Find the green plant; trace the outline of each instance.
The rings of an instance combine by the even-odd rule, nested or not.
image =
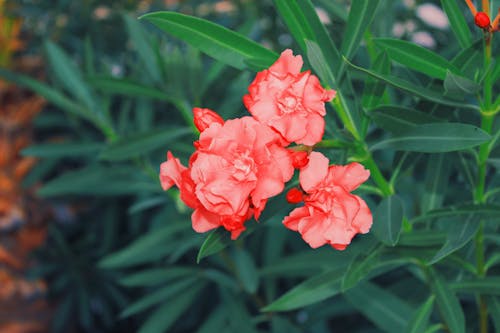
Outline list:
[[[292,209],[282,194],[270,199],[258,223],[250,221],[238,241],[232,241],[226,231],[218,229],[205,236],[192,232],[188,209],[182,205],[177,190],[161,191],[156,170],[168,147],[185,162],[193,149],[190,143],[197,138],[190,111],[194,105],[214,108],[226,119],[244,114],[240,101],[256,71],[265,69],[276,60],[278,53],[227,29],[202,19],[173,12],[149,13],[142,18],[191,46],[179,49],[150,37],[134,18],[123,18],[137,52],[123,74],[125,78],[109,77],[107,69],[96,68],[91,45],[87,41],[83,70],[77,68],[62,49],[49,41],[46,49],[54,80],[52,87],[0,69],[0,75],[36,91],[65,113],[47,113],[39,119],[39,129],[59,127],[67,141],[59,144],[44,144],[25,149],[26,154],[46,158],[34,174],[51,180],[40,189],[40,195],[80,202],[83,195],[86,209],[97,221],[77,233],[78,237],[100,233],[95,225],[103,225],[105,236],[118,235],[103,252],[88,246],[93,269],[101,279],[131,293],[130,299],[123,301],[118,323],[128,320],[141,332],[217,332],[222,331],[273,332],[385,331],[389,332],[488,331],[488,326],[500,330],[499,221],[499,97],[500,62],[493,56],[498,49],[498,33],[470,30],[472,19],[461,2],[440,1],[454,35],[438,43],[435,52],[404,40],[387,37],[401,10],[396,1],[353,0],[349,12],[344,4],[330,1],[274,0],[274,7],[295,42],[291,45],[325,86],[335,89],[338,93],[327,109],[325,138],[315,146],[337,164],[358,161],[371,171],[371,181],[357,190],[371,208],[375,219],[370,233],[356,237],[344,252],[326,248],[311,250],[302,240],[282,227],[282,220]],[[325,26],[318,17],[315,4],[328,12],[337,25]],[[212,63],[193,49],[198,49],[216,60]],[[83,329],[91,327],[80,321]]]

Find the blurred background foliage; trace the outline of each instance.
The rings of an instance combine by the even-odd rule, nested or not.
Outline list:
[[[435,293],[460,290],[460,280],[476,269],[466,262],[475,256],[471,239],[477,223],[468,227],[466,238],[450,238],[446,218],[414,230],[409,220],[439,208],[470,201],[475,174],[471,151],[431,155],[380,150],[374,154],[384,174],[390,179],[392,169],[400,168],[400,177],[395,185],[405,208],[402,233],[397,246],[387,251],[371,234],[358,237],[344,253],[325,248],[312,251],[299,237],[281,227],[281,220],[290,210],[281,195],[271,200],[257,227],[254,221],[240,239],[220,251],[228,235],[217,231],[209,239],[191,230],[190,213],[174,191],[162,192],[158,180],[158,168],[169,148],[186,163],[198,134],[192,124],[191,108],[198,105],[216,110],[226,119],[246,114],[241,100],[254,73],[233,69],[209,58],[192,47],[165,35],[148,23],[137,21],[137,17],[150,11],[170,10],[208,19],[239,32],[276,51],[299,48],[270,0],[156,1],[118,0],[14,0],[6,2],[4,15],[22,18],[21,38],[24,45],[14,56],[43,57],[43,78],[6,63],[0,69],[0,78],[43,96],[48,103],[32,122],[35,142],[19,152],[22,156],[36,157],[36,163],[21,183],[25,189],[35,189],[40,205],[46,208],[47,239],[32,255],[36,261],[25,274],[32,280],[44,279],[53,314],[50,330],[54,332],[361,332],[403,332],[416,320],[421,320],[426,332],[444,331],[424,278],[417,266],[434,259],[439,262],[440,274],[428,269]],[[450,60],[461,50],[459,44],[452,38],[449,26],[438,26],[418,12],[422,3],[440,5],[439,1],[381,0],[354,62],[368,68],[377,52],[370,36],[399,38],[427,46]],[[385,87],[384,102],[430,112],[433,121],[443,119],[479,124],[479,118],[473,114],[423,101],[394,89]],[[319,15],[337,46],[341,44],[348,16],[348,1],[314,0]],[[389,109],[381,112],[367,136],[372,143],[399,129]],[[492,275],[499,274],[498,225],[491,224],[484,239]],[[469,285],[459,299],[467,319],[467,333],[477,326],[475,289]],[[482,60],[478,46],[456,64],[473,79],[477,77]],[[420,86],[432,85],[430,78],[397,65],[392,67],[392,73]],[[500,151],[496,149],[488,177],[491,188],[499,187],[500,179],[497,171]],[[500,298],[488,298],[492,321],[499,330]],[[355,90],[361,97],[367,77],[349,68]],[[306,279],[310,279],[276,302],[275,307],[289,312],[262,312],[258,311]],[[328,132],[336,137],[349,137],[337,120],[330,116]],[[345,150],[327,151],[335,163],[346,163],[348,156]],[[373,209],[381,199],[363,187],[360,192]],[[489,287],[494,295],[500,295],[499,277]],[[459,6],[471,27],[472,19],[460,1]],[[499,191],[491,192],[490,203],[499,203]],[[379,62],[381,72],[391,68],[386,59]],[[216,255],[196,258],[203,243],[204,253]],[[452,307],[446,318],[462,312]],[[482,31],[474,31],[474,40],[480,40]],[[455,281],[450,288],[443,280]]]

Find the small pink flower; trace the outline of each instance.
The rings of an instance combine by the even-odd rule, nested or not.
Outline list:
[[[210,109],[206,108],[201,108],[195,107],[193,109],[194,123],[197,129],[202,132],[207,128],[213,123],[217,123],[221,125],[224,123],[224,120],[215,112]]]
[[[285,182],[291,178],[294,170],[289,152],[281,146],[279,134],[249,116],[220,123],[216,121],[212,123],[202,131],[196,145],[197,149],[190,159],[188,168],[184,166],[169,152],[167,156],[168,160],[161,165],[160,176],[162,187],[166,190],[175,184],[180,190],[181,199],[190,207],[196,210],[192,213],[192,223],[194,231],[203,232],[222,226],[231,232],[231,238],[236,239],[245,228],[244,223],[253,217],[258,219],[269,198],[283,191]]]
[[[300,72],[303,62],[301,56],[293,56],[292,50],[288,49],[283,52],[278,60],[268,69],[258,73],[256,77],[248,89],[250,93],[243,97],[243,102],[251,114],[259,121],[271,127],[281,135],[284,141],[284,145],[294,142],[307,145],[314,145],[322,139],[325,125],[324,117],[326,113],[324,103],[331,100],[335,95],[335,90],[325,90],[321,85],[317,77],[311,74],[310,71]]]
[[[301,234],[304,240],[314,249],[327,243],[337,250],[344,250],[350,243],[352,238],[358,233],[367,233],[372,225],[372,215],[364,200],[349,192],[355,189],[369,177],[370,173],[360,163],[352,163],[345,166],[329,165],[328,159],[319,152],[312,152],[309,156],[309,164],[300,170],[299,181],[302,188],[306,193],[304,197],[304,206],[295,209],[282,221],[286,227]]]

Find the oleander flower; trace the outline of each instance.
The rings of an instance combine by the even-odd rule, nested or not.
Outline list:
[[[284,183],[293,176],[293,168],[290,153],[280,145],[280,136],[269,128],[250,117],[243,117],[222,123],[215,121],[202,131],[196,145],[196,152],[190,157],[189,168],[184,167],[169,151],[166,162],[162,163],[160,170],[160,179],[163,189],[166,190],[175,184],[180,190],[181,199],[190,207],[194,209],[192,216],[193,229],[200,233],[221,226],[231,232],[232,239],[236,239],[245,228],[244,223],[253,217],[258,219],[269,198],[282,192],[284,188]]]
[[[345,249],[355,235],[359,233],[367,233],[372,225],[372,215],[364,200],[357,196],[350,193],[369,178],[370,172],[357,162],[345,166],[333,165],[329,166],[329,161],[324,155],[318,152],[311,152],[309,156],[309,163],[300,170],[299,181],[304,193],[304,205],[293,210],[283,221],[284,225],[291,230],[299,232],[304,240],[313,248],[328,244],[339,250]]]
[[[291,50],[287,48],[270,68],[258,73],[248,89],[249,93],[242,98],[246,107],[255,119],[271,127],[281,135],[285,145],[294,142],[298,144],[313,145],[321,140],[324,132],[325,123],[324,118],[326,112],[324,103],[331,100],[335,95],[335,90],[327,90],[322,87],[317,77],[308,71],[300,72],[303,62],[301,56],[294,56]]]

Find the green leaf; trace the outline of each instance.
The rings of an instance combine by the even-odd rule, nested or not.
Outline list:
[[[160,184],[138,174],[137,169],[126,167],[103,167],[92,165],[87,167],[73,171],[67,172],[60,176],[44,184],[42,188],[37,191],[37,194],[44,197],[51,197],[65,195],[82,195],[105,196],[112,196],[130,194],[136,194],[143,191],[152,192],[161,192]]]
[[[382,105],[374,109],[370,110],[369,115],[379,127],[395,134],[403,134],[412,128],[418,125],[440,122],[440,119],[426,113],[395,105]]]
[[[330,0],[317,0],[318,3],[327,11],[332,15],[338,18],[344,22],[346,22],[348,18],[348,13],[344,4],[337,3]]]
[[[173,144],[174,140],[177,140],[181,137],[191,132],[191,128],[165,128],[149,131],[142,133],[136,134],[130,137],[124,137],[110,144],[103,150],[99,156],[100,160],[117,161],[124,160],[147,154],[152,151],[165,146],[169,143]]]
[[[160,249],[170,242],[179,232],[190,228],[189,223],[177,223],[167,225],[158,230],[153,230],[146,234],[137,238],[136,240],[124,248],[116,252],[109,254],[101,259],[99,262],[99,267],[107,269],[111,269],[123,267],[129,267],[138,264],[155,260],[164,255]]]
[[[62,143],[48,143],[44,144],[32,145],[22,150],[21,153],[22,156],[29,156],[45,158],[59,158],[81,156],[94,155],[98,153],[102,148],[104,144],[97,142],[66,142]]]
[[[374,222],[372,228],[373,233],[380,241],[389,246],[394,246],[397,244],[401,230],[404,213],[403,201],[396,195],[394,195],[383,199],[374,212]]]
[[[317,43],[312,41],[306,40],[307,53],[307,57],[313,69],[324,82],[331,86],[335,85],[335,78],[331,70],[328,66],[328,62],[323,55]],[[358,113],[354,112],[353,109],[345,105],[346,101],[342,96],[342,92],[338,90],[335,99],[333,100],[333,104],[337,103],[342,104],[335,111],[343,110],[345,112],[339,114],[340,117],[345,127],[355,136],[359,136],[359,117]]]
[[[411,319],[408,324],[408,326],[404,332],[411,333],[417,333],[424,332],[428,326],[429,319],[433,309],[435,296],[430,296],[426,302],[422,304],[420,308],[414,313]]]
[[[219,252],[230,244],[231,240],[230,233],[223,228],[219,227],[211,232],[207,237],[200,248],[197,257],[197,264],[204,258]]]
[[[148,37],[144,28],[140,25],[135,17],[133,18],[127,14],[123,14],[122,16],[127,28],[129,35],[134,46],[141,60],[142,64],[148,73],[151,78],[156,82],[161,82],[161,70],[156,53],[152,47],[151,43],[149,42]]]
[[[349,266],[342,280],[341,287],[341,291],[344,292],[349,289],[355,286],[362,280],[378,265],[380,260],[381,248],[377,248],[379,249],[369,251],[368,253],[361,253],[357,256],[354,259]]]
[[[414,218],[409,222],[412,224],[433,219],[447,217],[460,217],[458,216],[473,214],[479,218],[496,218],[500,217],[500,206],[491,204],[483,204],[479,205],[471,204],[466,204],[464,205],[452,206],[436,210],[431,211],[423,215]]]
[[[177,102],[173,97],[163,91],[126,79],[119,79],[107,77],[97,77],[96,76],[88,78],[89,84],[95,88],[107,93],[123,95],[129,97],[141,97],[160,100],[169,102],[174,100]]]
[[[453,333],[465,333],[465,319],[463,311],[459,302],[454,292],[448,288],[447,282],[444,281],[434,270],[430,268],[429,273],[430,282],[433,293],[435,296],[442,318],[447,325],[450,332]]]
[[[461,47],[464,49],[470,46],[472,42],[472,36],[462,10],[456,1],[441,0],[441,6],[444,10],[448,17],[452,30],[456,37]]]
[[[424,247],[438,246],[444,243],[446,238],[446,234],[442,232],[422,230],[413,230],[410,232],[401,234],[398,244],[401,246]]]
[[[444,58],[437,54],[423,47],[416,44],[399,39],[385,38],[372,39],[377,46],[385,50],[391,59],[409,68],[427,75],[434,78],[444,80],[449,70],[458,75],[461,71]]]
[[[462,150],[474,147],[490,140],[491,136],[478,127],[467,124],[457,123],[438,123],[436,124],[425,124],[409,129],[406,133],[383,140],[370,147],[371,151],[382,149],[392,148],[396,150],[433,153],[438,153]]]
[[[263,62],[267,62],[269,67],[278,57],[277,54],[244,36],[230,30],[226,28],[203,19],[198,18],[174,12],[154,12],[142,16],[141,18],[150,22],[159,28],[175,37],[180,39],[199,49],[210,56],[235,68],[242,69],[246,67],[245,60],[258,59]]]
[[[211,312],[203,323],[198,329],[195,333],[206,333],[223,332],[227,325],[226,320],[227,322],[227,315],[224,310],[223,306],[219,306]]]
[[[368,1],[352,1],[345,32],[342,39],[341,54],[348,59],[351,60],[356,52],[361,43],[360,42],[365,32],[370,26],[375,14],[380,1],[378,0],[372,0]],[[340,77],[346,64],[341,63],[337,76]]]
[[[315,40],[314,33],[311,27],[308,23],[305,16],[301,10],[296,0],[273,0],[274,4],[277,10],[281,17],[285,22],[290,32],[302,50],[306,50],[305,40]]]
[[[447,70],[443,85],[444,84],[446,95],[464,95],[462,94],[471,95],[476,94],[479,90],[481,88],[479,84],[462,76],[453,73]]]
[[[157,333],[168,332],[170,328],[176,321],[195,301],[196,297],[204,286],[203,284],[199,284],[190,289],[189,289],[175,297],[175,301],[168,301],[157,309],[147,318],[138,331],[138,333]]]
[[[377,327],[386,332],[390,332],[399,333],[404,331],[408,324],[408,320],[413,312],[411,307],[393,294],[383,289],[372,283],[365,282],[347,291],[344,295],[351,305],[374,323]]]
[[[170,280],[176,279],[184,277],[192,276],[200,272],[197,268],[187,267],[174,267],[172,268],[158,268],[146,269],[136,273],[131,274],[119,279],[118,281],[121,285],[129,287],[138,287],[153,286],[166,283]]]
[[[89,116],[87,110],[83,107],[67,97],[59,91],[47,85],[27,76],[11,72],[0,67],[0,76],[6,80],[17,84],[23,87],[28,88],[63,110],[64,111],[89,120]]]
[[[340,292],[341,284],[341,280],[345,270],[341,268],[328,271],[313,277],[297,285],[273,302],[260,310],[265,312],[274,311],[287,311],[303,307],[311,304],[316,303],[336,295]]]
[[[440,104],[461,108],[465,108],[477,111],[479,110],[478,105],[467,104],[460,101],[445,97],[444,95],[444,91],[440,92],[433,89],[415,85],[407,81],[391,75],[386,75],[362,68],[351,63],[344,58],[344,59],[350,66],[359,71],[363,72],[387,83],[396,88],[409,93],[415,96]]]
[[[340,54],[328,33],[328,32],[318,16],[315,7],[310,0],[274,0],[276,8],[296,41],[301,48],[303,53],[307,54],[309,50],[304,40],[309,40],[321,46],[322,57],[329,60],[323,64],[329,67],[331,72],[336,72],[341,64],[340,58]],[[325,78],[320,76],[323,81],[327,82]],[[334,86],[329,83],[332,88]]]
[[[493,295],[500,296],[500,276],[487,276],[487,277],[475,279],[476,280],[467,280],[456,282],[451,284],[451,288],[457,292],[478,293],[484,295]]]
[[[160,288],[153,293],[146,294],[146,296],[133,303],[125,308],[120,315],[120,318],[125,318],[135,314],[153,306],[157,304],[168,300],[174,298],[174,296],[181,294],[191,289],[198,282],[196,277],[186,277],[188,278],[181,279],[177,281],[168,283],[168,285]]]
[[[93,113],[97,113],[95,99],[85,82],[84,82],[80,71],[64,51],[57,45],[47,40],[45,47],[51,68],[54,74],[70,94],[85,104],[89,111]]]
[[[500,297],[488,297],[487,300],[488,307],[489,313],[494,325],[496,332],[500,332]]]
[[[256,292],[258,288],[259,284],[259,277],[255,263],[251,255],[246,251],[242,249],[235,249],[233,254],[236,271],[244,289],[249,293],[252,294]]]
[[[425,176],[424,191],[421,201],[421,211],[425,213],[430,210],[440,208],[444,199],[446,189],[451,170],[451,156],[448,154],[432,154],[427,161],[427,167]]]
[[[459,220],[455,218],[449,218],[449,222],[450,226],[447,230],[447,236],[445,244],[442,247],[430,261],[429,264],[433,264],[437,262],[466,245],[472,238],[476,233],[479,226],[478,220],[475,215],[470,215],[465,221]]]
[[[382,97],[385,90],[385,84],[379,80],[372,77],[367,77],[364,87],[363,91],[362,102],[362,106],[367,109],[371,109],[378,105]],[[389,74],[391,68],[389,58],[386,52],[380,52],[375,59],[372,67],[374,71],[380,73],[385,74]]]

